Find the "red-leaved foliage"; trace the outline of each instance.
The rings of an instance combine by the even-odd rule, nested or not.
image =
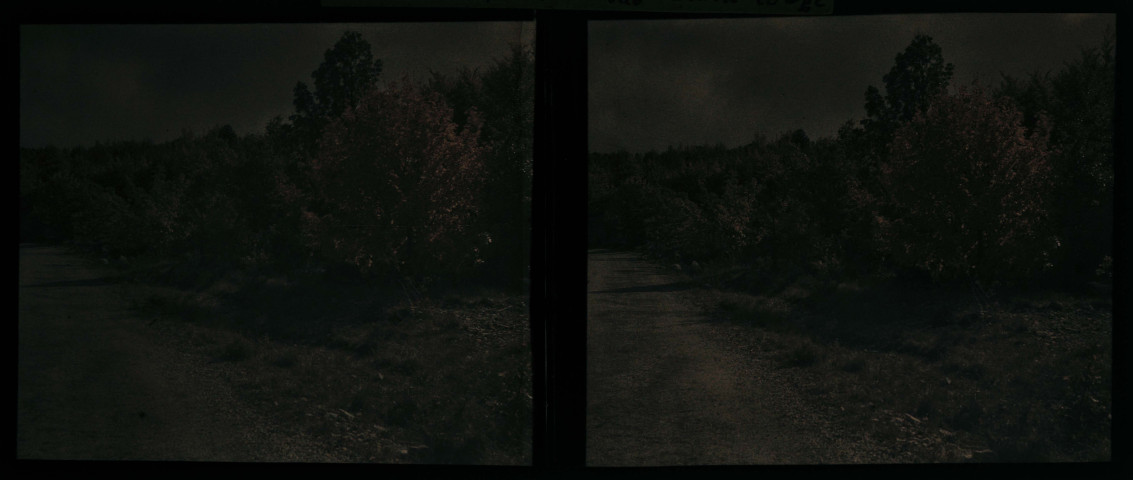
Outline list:
[[[483,161],[487,149],[478,143],[479,122],[474,118],[461,130],[453,121],[453,112],[442,97],[406,82],[370,92],[356,109],[349,110],[326,128],[312,166],[316,196],[325,211],[306,215],[307,230],[313,232],[314,248],[335,261],[346,261],[363,273],[396,273],[420,278],[462,272],[473,266],[477,259],[475,233],[468,228],[477,212]]]
[[[1047,229],[1048,208],[1044,197],[1050,190],[1051,152],[1047,145],[1047,128],[1042,124],[1029,134],[1024,129],[1022,114],[1009,102],[991,97],[976,85],[938,98],[928,110],[898,128],[882,173],[889,209],[880,220],[887,253],[900,265],[922,268],[938,280],[971,277],[982,279],[1019,279],[1046,267],[1054,242]]]

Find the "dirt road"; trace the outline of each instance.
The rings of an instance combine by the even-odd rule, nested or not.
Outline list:
[[[694,288],[673,272],[643,260],[635,253],[591,250],[588,257],[588,281],[587,464],[594,466],[720,465],[839,463],[853,461],[853,451],[834,439],[828,425],[806,404],[806,397],[782,382],[772,367],[736,353],[719,330],[693,302]]]
[[[61,247],[20,244],[19,266],[17,459],[108,460],[309,461],[325,460],[317,447],[279,433],[271,422],[236,401],[220,375],[221,365],[209,364],[210,359],[170,350],[155,338],[156,332],[128,309],[129,288],[114,281],[113,272],[83,260]]]

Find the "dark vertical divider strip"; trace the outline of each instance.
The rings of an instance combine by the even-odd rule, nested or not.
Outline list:
[[[546,27],[537,17],[536,21],[535,64],[535,109],[533,163],[532,168],[532,225],[530,270],[530,302],[534,408],[533,441],[533,466],[544,467],[548,465],[549,430],[548,411],[548,372],[547,297],[546,293],[547,265],[546,245],[547,233],[547,182],[543,180],[544,162],[550,149],[547,137],[549,129],[544,126],[550,118],[549,112],[550,102],[544,93],[547,76],[544,71],[547,64],[545,47],[548,42]]]
[[[585,437],[585,323],[586,227],[585,220],[587,177],[586,148],[586,21],[581,12],[539,11],[536,18],[536,45],[537,91],[535,132],[536,144],[533,180],[534,213],[532,306],[536,393],[536,433],[534,459],[536,465],[557,470],[584,467]]]

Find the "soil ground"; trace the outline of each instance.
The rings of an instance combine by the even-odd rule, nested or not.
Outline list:
[[[285,434],[272,420],[245,406],[223,380],[225,364],[213,363],[207,358],[170,352],[146,320],[131,311],[126,286],[117,282],[112,269],[93,264],[59,246],[21,244],[19,264],[17,459],[62,460],[325,461],[329,455],[313,442]]]
[[[814,405],[771,365],[755,357],[739,355],[735,346],[725,344],[736,337],[718,331],[726,326],[711,322],[694,297],[694,286],[677,275],[630,252],[590,250],[588,281],[587,464],[591,466],[641,466],[857,463],[890,461],[873,442],[838,431],[825,414],[827,406]]]

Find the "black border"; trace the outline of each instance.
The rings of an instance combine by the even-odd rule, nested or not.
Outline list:
[[[545,442],[539,450],[546,452],[535,464],[558,469],[581,468],[585,461],[585,383],[586,299],[585,295],[586,251],[582,247],[586,242],[586,104],[587,62],[585,17],[577,12],[539,11],[536,22],[537,107],[534,187],[537,204],[534,226],[544,242],[533,247],[545,258],[533,258],[533,267],[543,264],[545,269],[537,275],[543,282],[545,297],[533,296],[533,304],[541,306],[546,330],[547,400],[547,436],[537,439]]]

